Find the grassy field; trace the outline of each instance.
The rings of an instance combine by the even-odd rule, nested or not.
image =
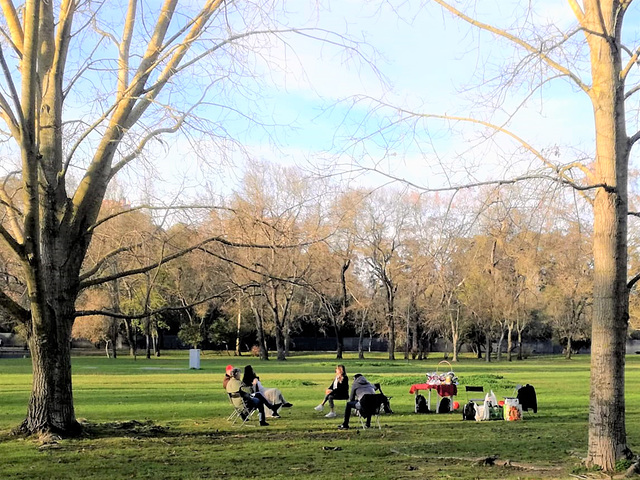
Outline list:
[[[524,361],[491,363],[465,358],[453,367],[460,380],[458,401],[464,405],[464,384],[484,384],[485,390],[493,389],[498,398],[512,395],[516,384],[530,383],[537,389],[539,413],[525,412],[524,422],[462,422],[460,413],[417,415],[413,413],[414,397],[408,393],[410,384],[424,382],[424,373],[437,370],[440,355],[424,361],[386,361],[383,355],[371,355],[363,362],[348,354],[344,361],[349,375],[364,373],[370,381],[381,382],[395,413],[381,417],[382,429],[337,431],[341,418],[329,419],[314,411],[332,377],[336,362],[331,354],[297,355],[284,362],[261,362],[253,357],[233,357],[203,352],[200,370],[188,370],[188,352],[172,352],[160,358],[134,360],[123,356],[115,360],[94,356],[76,356],[73,363],[76,416],[86,424],[85,434],[78,439],[50,440],[16,438],[9,434],[25,415],[31,380],[30,359],[0,359],[0,479],[27,479],[153,479],[319,478],[379,478],[383,479],[436,478],[474,479],[573,478],[576,474],[597,477],[597,472],[586,472],[579,461],[586,453],[587,435],[589,360],[585,355],[568,361],[558,357],[530,358]],[[224,369],[228,362],[240,367],[251,363],[266,387],[279,387],[294,407],[283,412],[281,419],[270,420],[270,427],[234,427],[226,420],[231,410],[221,385]],[[627,429],[630,445],[635,452],[640,444],[640,356],[627,357]],[[476,460],[493,455],[499,456],[495,466],[481,466]],[[338,414],[342,415],[345,402],[338,402]]]

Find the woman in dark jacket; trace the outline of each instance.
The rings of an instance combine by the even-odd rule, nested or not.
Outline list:
[[[245,386],[251,388],[251,391],[257,396],[261,396],[273,405],[278,405],[284,407],[292,407],[293,405],[285,400],[281,391],[276,388],[265,388],[261,383],[259,378],[251,366],[247,365],[244,369],[244,374],[242,382]],[[268,410],[267,412],[267,416],[272,416]]]
[[[333,418],[337,416],[334,407],[334,400],[347,400],[349,397],[349,382],[345,367],[344,365],[338,365],[335,371],[336,375],[332,383],[325,391],[325,397],[322,403],[315,407],[315,410],[320,412],[323,411],[325,402],[329,404],[330,412],[324,416],[328,418]]]

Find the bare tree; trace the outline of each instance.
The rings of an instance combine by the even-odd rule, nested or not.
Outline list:
[[[455,18],[467,24],[483,38],[491,37],[491,45],[506,45],[512,55],[498,72],[482,72],[478,88],[465,87],[477,100],[467,111],[475,112],[481,102],[493,109],[493,116],[419,111],[387,102],[374,102],[377,115],[390,108],[390,121],[378,128],[378,133],[357,134],[360,138],[384,140],[386,148],[367,151],[376,163],[364,166],[365,170],[381,172],[388,178],[428,191],[486,184],[506,184],[532,178],[545,179],[575,188],[593,207],[594,231],[594,296],[592,334],[591,383],[587,464],[613,472],[617,460],[632,456],[626,438],[624,382],[625,343],[629,317],[629,288],[636,283],[627,279],[628,166],[631,149],[640,138],[636,117],[626,113],[636,111],[640,87],[637,83],[638,47],[625,41],[638,42],[634,34],[624,36],[626,23],[634,29],[633,17],[627,15],[633,0],[567,0],[567,9],[572,11],[577,23],[570,24],[542,15],[535,8],[546,8],[543,3],[513,2],[514,11],[503,25],[488,13],[472,9],[476,1],[432,0]],[[515,168],[500,178],[489,178],[476,168],[466,180],[455,174],[447,176],[448,185],[437,187],[420,185],[417,180],[383,169],[399,142],[392,136],[405,121],[413,135],[426,129],[427,141],[415,145],[422,154],[426,142],[445,173],[453,161],[438,155],[438,144],[431,135],[434,125],[441,122],[451,129],[475,129],[471,145],[460,157],[468,158],[480,152],[475,166],[483,165],[489,151],[506,160],[507,168],[515,166],[523,159],[531,166],[537,161],[539,166],[525,171]],[[594,158],[590,152],[574,155],[576,149],[535,145],[536,140],[519,131],[516,120],[533,98],[545,100],[546,86],[557,81],[568,81],[591,103],[594,123]],[[497,62],[480,62],[488,69]],[[486,147],[473,151],[480,143]],[[490,144],[497,150],[487,150]]]
[[[361,215],[358,226],[358,241],[361,254],[371,273],[378,281],[384,295],[386,331],[389,343],[388,348],[389,360],[395,360],[396,324],[397,319],[396,304],[396,297],[399,283],[399,279],[403,269],[401,254],[405,233],[406,214],[395,192],[381,190],[371,194]]]
[[[79,430],[74,411],[70,359],[70,340],[77,296],[82,289],[113,280],[81,271],[108,187],[117,174],[132,166],[155,141],[188,125],[191,138],[214,131],[211,137],[230,138],[223,128],[214,127],[214,122],[237,108],[216,110],[210,99],[215,97],[217,106],[224,105],[223,95],[230,79],[253,76],[245,60],[254,54],[266,60],[269,41],[294,30],[283,26],[284,17],[273,12],[277,2],[225,2],[217,0],[179,4],[178,0],[164,0],[161,5],[133,0],[121,3],[29,0],[18,10],[12,0],[2,0],[3,39],[0,62],[3,85],[0,97],[0,116],[6,125],[3,135],[11,138],[11,153],[21,158],[20,171],[21,197],[3,195],[0,203],[5,212],[0,228],[0,236],[21,262],[28,298],[26,302],[6,291],[0,292],[0,309],[25,326],[32,355],[34,382],[26,418],[21,428],[26,432],[53,431],[69,434]],[[101,90],[91,102],[86,92],[94,91],[97,84]],[[206,119],[205,109],[213,108],[220,114]],[[223,141],[215,145],[222,156]]]

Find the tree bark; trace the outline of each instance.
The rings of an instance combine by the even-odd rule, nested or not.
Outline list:
[[[514,326],[512,321],[508,323],[507,338],[507,361],[510,362],[512,361],[512,356],[513,342],[512,338],[513,330]]]
[[[364,341],[365,327],[367,315],[366,310],[363,310],[361,315],[362,315],[360,326],[359,338],[358,343],[358,358],[361,360],[365,358],[364,351]]]
[[[485,360],[487,363],[491,362],[491,353],[492,343],[491,332],[489,328],[485,333],[486,337],[485,342]]]
[[[135,335],[134,331],[135,327],[133,324],[131,319],[128,318],[124,320],[125,330],[127,338],[127,341],[129,345],[129,352],[130,356],[135,358],[137,353],[137,348]]]
[[[256,325],[256,332],[259,349],[260,360],[269,360],[268,350],[266,347],[264,329],[264,323],[261,310],[260,312],[252,299],[250,299],[251,307],[254,314]]]
[[[241,355],[240,348],[240,339],[241,325],[241,321],[242,317],[240,308],[238,306],[237,322],[236,329],[235,356],[239,356]]]
[[[572,339],[571,335],[568,335],[567,338],[567,342],[565,355],[565,359],[570,360],[572,356]]]
[[[396,287],[388,280],[385,284],[385,289],[387,302],[386,307],[386,316],[388,331],[388,352],[389,360],[395,360],[395,308],[394,304],[395,300],[395,293]]]
[[[71,333],[73,304],[67,306],[67,316],[56,315],[52,310],[48,312],[51,316],[45,321],[34,320],[37,322],[36,335],[29,335],[28,344],[31,352],[33,373],[32,390],[28,406],[26,418],[19,429],[29,434],[45,432],[50,432],[73,435],[78,433],[82,430],[75,417],[72,390],[71,361]],[[50,341],[53,337],[58,341]]]
[[[523,357],[523,349],[522,336],[523,330],[518,328],[517,332],[518,352],[517,359],[522,361]]]
[[[504,340],[505,332],[501,325],[500,324],[501,331],[498,340],[497,345],[497,349],[496,353],[497,361],[501,361],[502,359],[502,345]]]
[[[628,310],[627,267],[628,164],[630,144],[626,133],[624,83],[621,74],[621,45],[622,11],[618,1],[584,0],[586,36],[590,48],[592,81],[590,96],[593,104],[596,136],[596,181],[607,187],[597,189],[594,207],[594,269],[590,404],[587,465],[596,465],[607,471],[614,471],[617,460],[631,456],[626,440],[624,387],[625,343],[629,317]]]

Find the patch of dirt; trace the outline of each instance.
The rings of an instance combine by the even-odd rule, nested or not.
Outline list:
[[[137,437],[153,437],[168,435],[169,427],[157,425],[151,420],[142,421],[134,420],[111,422],[97,424],[86,422],[82,424],[84,431],[84,436],[93,437],[132,436]]]

